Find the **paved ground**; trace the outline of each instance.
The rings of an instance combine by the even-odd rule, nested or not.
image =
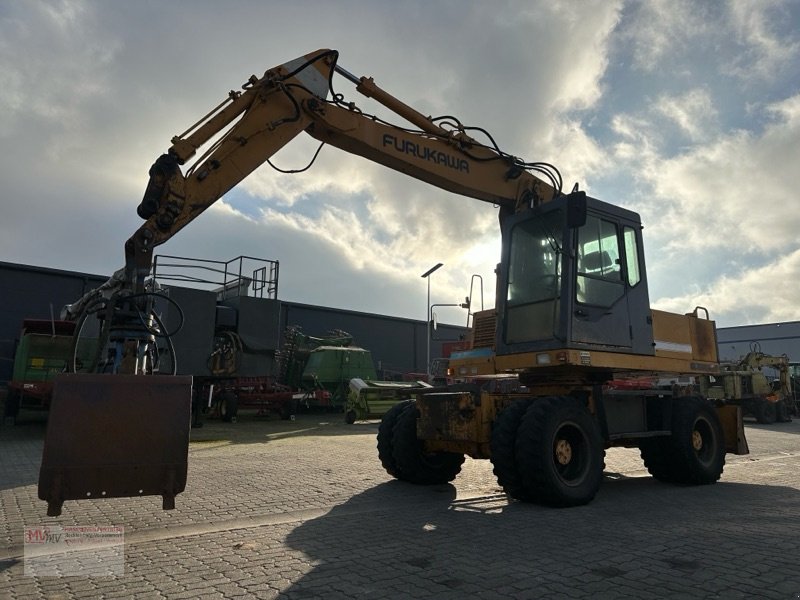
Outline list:
[[[295,422],[244,417],[237,425],[212,422],[193,432],[188,486],[174,511],[160,511],[160,498],[66,502],[61,518],[46,518],[46,506],[35,495],[44,428],[41,419],[31,418],[15,427],[0,427],[0,598],[310,598],[765,598],[800,599],[800,421],[769,426],[746,424],[752,455],[745,457],[730,456],[720,483],[703,487],[677,487],[660,483],[647,476],[635,450],[611,450],[606,460],[608,474],[595,501],[586,507],[558,510],[508,501],[495,484],[488,461],[468,461],[453,485],[418,487],[394,481],[379,467],[375,449],[376,422],[345,425],[338,415],[302,415]],[[26,577],[23,572],[23,526],[49,524],[69,525],[119,525],[125,527],[125,575],[118,577]]]

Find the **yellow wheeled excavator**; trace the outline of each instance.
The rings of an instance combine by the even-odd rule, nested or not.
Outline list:
[[[484,129],[466,126],[452,116],[428,118],[378,87],[370,77],[356,77],[339,65],[337,51],[321,49],[254,76],[183,134],[155,162],[138,213],[145,221],[125,244],[125,265],[105,286],[67,308],[69,316],[81,323],[91,314],[99,327],[95,357],[82,365],[85,372],[64,374],[57,382],[39,482],[39,497],[48,502],[48,514],[58,515],[65,499],[160,495],[168,509],[185,486],[192,378],[173,375],[163,367],[163,338],[170,338],[153,307],[160,295],[149,286],[154,247],[165,242],[301,133],[443,189],[498,206],[502,242],[495,309],[476,316],[475,328],[494,333],[450,361],[452,369],[466,375],[504,375],[501,386],[491,378],[481,386],[431,388],[387,411],[377,435],[378,457],[391,476],[418,484],[449,482],[457,475],[466,456],[491,459],[500,484],[513,497],[562,507],[589,503],[601,484],[604,449],[613,446],[639,447],[650,473],[663,480],[699,484],[714,483],[722,473],[726,452],[747,453],[739,406],[695,395],[677,397],[663,390],[609,390],[608,381],[659,374],[697,375],[718,373],[715,325],[701,308],[685,316],[650,309],[640,219],[636,213],[587,196],[576,187],[566,194],[559,172],[549,163],[524,161],[502,150]],[[366,113],[333,89],[336,74],[410,124],[400,126]]]

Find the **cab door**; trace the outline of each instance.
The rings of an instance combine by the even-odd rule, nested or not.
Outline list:
[[[607,346],[619,349],[631,349],[633,342],[633,332],[631,327],[624,262],[624,245],[622,239],[621,225],[618,220],[603,215],[590,213],[584,226],[577,230],[575,257],[575,294],[572,304],[572,341],[576,343]]]

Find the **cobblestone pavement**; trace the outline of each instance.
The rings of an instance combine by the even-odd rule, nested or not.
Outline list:
[[[721,482],[712,486],[684,487],[661,484],[647,475],[636,450],[612,449],[606,458],[607,476],[595,501],[584,507],[558,510],[508,501],[496,485],[489,462],[468,460],[453,485],[419,487],[391,480],[377,461],[375,446],[376,422],[345,425],[339,415],[300,415],[296,421],[264,420],[247,414],[236,425],[211,422],[191,434],[189,483],[173,511],[161,511],[159,497],[66,502],[61,518],[49,518],[36,490],[44,427],[41,417],[30,417],[15,427],[0,426],[0,598],[345,598],[767,598],[800,599],[800,421],[768,426],[746,423],[751,455],[729,457]],[[23,526],[44,525],[116,525],[125,527],[124,575],[116,577],[32,577],[24,575]]]

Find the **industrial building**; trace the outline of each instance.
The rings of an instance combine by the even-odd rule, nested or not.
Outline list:
[[[281,335],[287,326],[298,326],[308,335],[322,335],[331,330],[344,330],[352,335],[356,344],[371,351],[379,377],[389,377],[402,373],[424,373],[426,369],[428,338],[424,321],[277,300],[274,304],[275,317],[266,333],[268,346],[278,350]],[[0,387],[11,378],[15,350],[23,319],[58,319],[61,307],[74,301],[106,281],[107,276],[0,262],[0,288],[2,295],[0,306]],[[800,361],[800,321],[717,328],[720,361],[736,361],[749,352],[755,343],[763,353],[773,355],[786,355],[793,361]],[[449,346],[465,337],[467,328],[455,325],[440,325],[430,339],[432,358],[443,356]],[[187,286],[171,286],[175,297],[194,298],[203,294]],[[184,357],[183,366],[203,370],[198,357]]]
[[[257,338],[261,347],[273,352],[279,348],[282,334],[288,326],[299,327],[306,335],[321,336],[332,330],[344,330],[352,336],[355,344],[371,351],[378,378],[393,378],[404,373],[426,373],[429,338],[425,321],[351,311],[265,298],[233,297],[226,304],[247,305],[242,312],[252,324],[249,334]],[[0,288],[2,295],[0,306],[0,388],[11,379],[15,351],[23,319],[57,320],[62,306],[73,302],[109,279],[105,276],[0,262]],[[202,326],[213,332],[213,313],[206,323],[192,315],[204,315],[203,306],[211,292],[193,289],[190,285],[170,285],[170,295],[180,303],[193,327],[187,327],[183,335],[192,337],[192,330]],[[464,338],[466,327],[441,324],[430,336],[430,358],[441,357],[448,346]],[[180,362],[183,373],[203,374],[208,352],[193,350],[198,355],[186,357]],[[200,348],[211,343],[208,338],[199,344],[190,340],[182,348]],[[215,304],[212,293],[211,311]]]
[[[788,322],[718,328],[717,333],[720,361],[737,361],[745,355],[752,349],[757,349],[766,354],[776,356],[787,355],[792,362],[800,362],[800,321],[792,321]]]

